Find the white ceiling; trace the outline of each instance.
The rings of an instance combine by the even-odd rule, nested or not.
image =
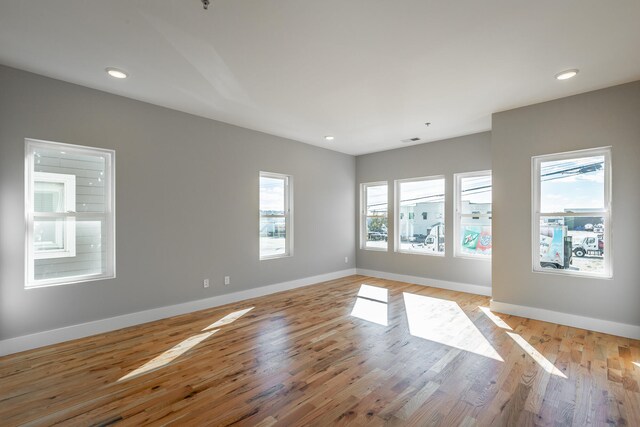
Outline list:
[[[640,79],[640,0],[539,0],[535,1],[485,0],[213,0],[208,11],[204,11],[199,0],[64,0],[46,1],[2,0],[0,7],[0,63],[101,90],[351,154],[360,154],[405,146],[400,140],[419,136],[423,142],[490,130],[491,113]],[[110,65],[130,72],[130,78],[122,81],[109,78],[103,70]],[[556,81],[553,75],[568,68],[580,68],[580,74],[570,81]],[[325,142],[324,135],[335,135],[335,141]]]

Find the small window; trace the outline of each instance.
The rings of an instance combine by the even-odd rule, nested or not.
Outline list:
[[[26,139],[27,167],[25,173],[26,186],[25,207],[27,221],[26,262],[26,288],[81,282],[115,277],[114,151],[108,150]]]
[[[55,220],[45,220],[41,218],[33,223],[33,259],[75,257],[76,253],[75,222],[75,217],[59,218]],[[33,200],[34,212],[51,213],[66,213],[75,211],[75,196],[76,192],[75,175],[69,174],[38,172],[33,172],[33,183],[34,189]]]
[[[396,224],[395,234],[396,238],[395,247],[397,252],[437,255],[444,255],[445,251],[445,179],[441,177],[395,180],[396,196],[396,217],[401,219]],[[420,212],[423,220],[416,220],[415,212]]]
[[[533,271],[551,271],[566,274],[601,277],[611,277],[611,177],[610,148],[601,148],[558,154],[533,157]]]
[[[260,259],[269,259],[292,256],[292,234],[293,230],[292,223],[292,176],[266,172],[260,172],[259,183],[259,213]]]
[[[388,231],[387,227],[388,223],[388,186],[386,182],[381,182],[377,183],[372,183],[362,184],[361,191],[361,202],[362,206],[361,219],[361,248],[365,249],[380,250],[387,250]]]
[[[455,204],[456,214],[454,232],[455,245],[454,250],[455,256],[466,257],[472,257],[490,260],[492,248],[492,219],[491,215],[492,205],[492,179],[490,171],[455,174]]]

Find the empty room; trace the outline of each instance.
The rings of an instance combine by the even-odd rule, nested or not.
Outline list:
[[[640,426],[640,181],[640,1],[380,0],[0,0],[0,426],[334,426]]]

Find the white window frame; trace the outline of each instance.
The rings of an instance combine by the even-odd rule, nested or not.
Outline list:
[[[67,257],[72,257],[76,256],[75,217],[58,214],[52,217],[65,220],[55,224],[57,241],[63,240],[62,236],[64,236],[63,248],[56,250],[38,251],[36,243],[34,241],[34,259],[47,259]],[[76,184],[75,175],[54,173],[38,172],[33,172],[33,181],[38,182],[57,183],[63,185],[64,212],[69,213],[75,211],[75,198]],[[30,200],[35,200],[35,187],[33,193],[29,195]]]
[[[609,279],[613,277],[612,266],[612,247],[611,243],[612,229],[611,213],[612,197],[612,186],[611,147],[605,147],[537,156],[532,157],[532,270],[536,273],[556,274],[592,278],[604,278]],[[603,240],[605,249],[604,254],[604,273],[599,273],[558,269],[550,269],[541,267],[539,258],[540,240],[540,218],[545,217],[591,217],[596,216],[604,218],[604,227]],[[568,213],[564,212],[540,212],[541,201],[540,174],[541,163],[544,162],[587,157],[604,156],[604,209],[585,212]]]
[[[383,248],[367,246],[368,237],[367,218],[367,187],[383,186],[383,185],[387,187],[387,224],[389,223],[389,205],[388,201],[389,193],[389,188],[388,181],[378,181],[376,182],[361,183],[360,188],[360,197],[361,203],[360,221],[360,248],[364,250],[387,252],[388,250],[388,241],[389,229],[387,225],[387,237],[386,246]]]
[[[466,214],[462,213],[462,179],[465,178],[492,176],[492,170],[485,170],[481,171],[458,173],[454,174],[454,207],[455,211],[454,226],[454,257],[463,258],[467,258],[491,262],[492,255],[476,254],[470,254],[462,252],[460,245],[461,244],[462,218],[466,217],[469,218],[478,216],[492,219],[492,214]]]
[[[394,181],[394,216],[395,220],[394,229],[394,248],[395,252],[405,254],[445,257],[447,251],[446,236],[446,214],[447,210],[446,205],[446,179],[445,175],[435,175],[437,176],[417,177],[418,178],[399,179]],[[441,180],[440,179],[444,181],[443,212],[443,221],[445,224],[445,243],[443,252],[429,252],[406,250],[402,250],[400,244],[400,230],[399,230],[401,222],[400,217],[400,196],[401,198],[400,185],[403,183],[423,181]]]
[[[260,171],[259,175],[259,179],[263,177],[270,178],[280,179],[284,180],[284,215],[278,217],[285,217],[285,252],[282,254],[270,255],[262,256],[259,242],[259,260],[266,260],[290,257],[293,257],[293,177],[290,175],[270,172]],[[260,193],[258,199],[258,212],[259,216],[258,225],[258,231],[259,229],[262,216],[260,214]],[[268,217],[276,217],[272,215]],[[259,231],[258,236],[260,237]]]
[[[115,263],[115,151],[106,149],[33,139],[26,138],[25,143],[25,226],[25,289],[77,283],[99,280],[111,279],[116,277]],[[35,279],[35,259],[48,258],[61,256],[70,257],[75,256],[75,243],[73,243],[73,253],[45,256],[36,255],[34,245],[34,217],[47,217],[64,219],[66,228],[75,228],[75,220],[90,219],[98,219],[103,220],[105,225],[106,263],[104,273],[78,275],[46,279]],[[58,176],[63,174],[50,174],[35,171],[35,153],[36,149],[51,149],[86,155],[101,156],[105,159],[105,213],[81,212],[75,212],[75,188],[70,198],[65,197],[65,203],[66,212],[46,213],[35,213],[33,209],[34,193],[34,181],[44,179],[63,179],[66,192],[71,184],[71,178],[62,178]],[[68,233],[75,235],[75,229]],[[73,178],[75,187],[75,175]]]

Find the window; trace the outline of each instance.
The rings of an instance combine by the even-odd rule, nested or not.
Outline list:
[[[396,224],[396,242],[395,247],[398,252],[439,255],[444,255],[445,249],[445,179],[441,177],[431,177],[429,178],[420,178],[395,181],[396,189],[396,218],[401,218]],[[414,215],[417,211],[421,215]]]
[[[388,223],[388,186],[386,182],[362,184],[361,191],[362,212],[361,213],[361,248],[365,249],[380,250],[387,250],[387,245],[388,231],[387,227]]]
[[[611,277],[611,175],[610,148],[602,148],[551,155],[533,157],[533,271],[552,271],[585,276]]]
[[[26,139],[25,205],[26,219],[26,288],[81,282],[115,277],[114,151],[108,150]]]
[[[492,248],[491,216],[492,204],[492,180],[490,171],[455,174],[455,198],[456,220],[454,230],[454,239],[455,243],[454,250],[455,256],[480,258],[490,260]]]
[[[260,247],[260,259],[267,259],[292,256],[292,176],[265,172],[260,172],[259,183],[259,204],[260,220],[259,225]]]

